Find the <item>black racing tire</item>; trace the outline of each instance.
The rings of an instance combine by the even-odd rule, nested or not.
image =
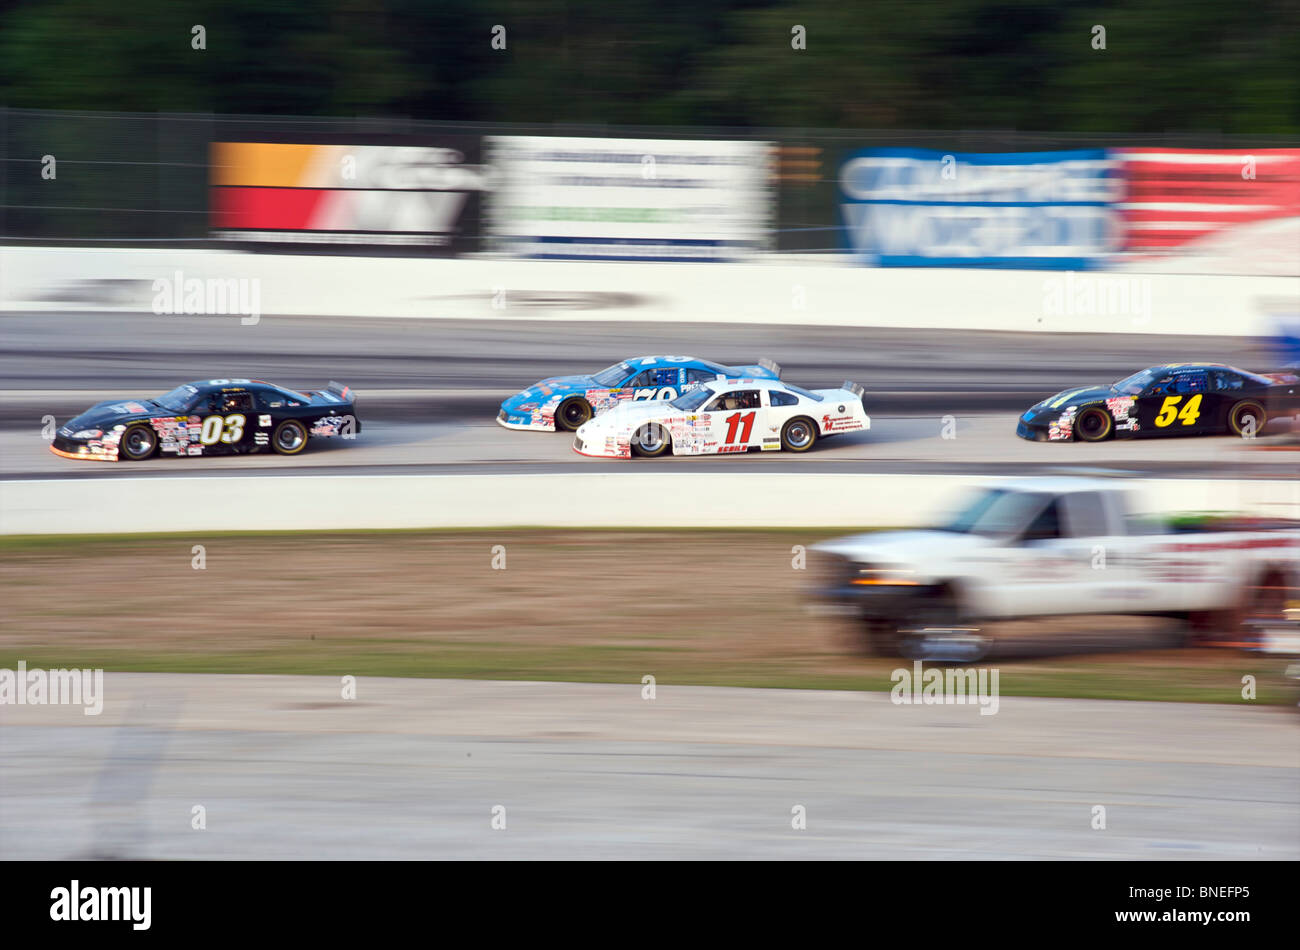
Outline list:
[[[818,438],[818,427],[814,421],[806,417],[797,417],[790,420],[783,426],[781,434],[781,445],[784,450],[795,452],[809,451],[816,443]]]
[[[554,416],[557,430],[562,431],[575,431],[592,418],[594,413],[593,409],[589,402],[583,397],[575,397],[564,400],[557,408]]]
[[[1236,402],[1230,409],[1228,416],[1228,424],[1231,431],[1238,436],[1247,437],[1248,420],[1254,418],[1254,424],[1251,430],[1252,435],[1259,435],[1267,422],[1267,414],[1263,406],[1255,400],[1247,399]]]
[[[671,448],[671,436],[665,428],[657,423],[647,423],[639,428],[634,434],[631,441],[631,450],[636,455],[649,458],[658,457],[667,453]]]
[[[309,440],[309,434],[307,428],[301,421],[294,419],[287,419],[277,425],[270,439],[272,449],[277,453],[283,455],[296,455],[303,451]]]
[[[971,620],[961,602],[957,592],[950,586],[945,585],[916,604],[897,630],[897,654],[906,659],[921,660],[977,662],[988,654],[993,645],[992,637]],[[970,631],[956,634],[962,645],[954,646],[953,629]]]
[[[1100,406],[1089,406],[1078,413],[1073,422],[1073,429],[1075,436],[1078,440],[1089,442],[1100,442],[1111,436],[1114,430],[1114,421],[1109,412]]]
[[[158,436],[151,426],[141,423],[137,423],[126,428],[121,434],[119,441],[119,458],[129,461],[141,461],[147,459],[156,452],[158,445]]]

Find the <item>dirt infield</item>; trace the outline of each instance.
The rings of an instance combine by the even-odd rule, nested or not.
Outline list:
[[[107,669],[194,672],[312,673],[633,682],[648,674],[677,683],[887,690],[899,661],[861,656],[855,629],[844,621],[811,612],[803,594],[810,581],[792,549],[825,536],[816,532],[518,531],[357,533],[148,538],[8,539],[0,543],[0,665],[101,666]],[[1256,675],[1260,702],[1283,702],[1279,661],[1221,650],[1149,650],[1098,655],[1059,655],[1000,664],[1005,694],[1241,702],[1241,676]]]

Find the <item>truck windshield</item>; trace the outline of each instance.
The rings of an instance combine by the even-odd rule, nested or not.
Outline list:
[[[1021,530],[1043,508],[1044,497],[1030,493],[1000,489],[991,489],[979,493],[946,523],[938,526],[939,530],[993,537],[1013,534]]]

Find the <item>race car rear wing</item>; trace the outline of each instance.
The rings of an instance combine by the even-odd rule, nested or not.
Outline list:
[[[865,388],[858,383],[845,380],[840,388],[849,392],[859,398],[863,397],[865,393]]]
[[[328,384],[325,390],[345,401],[349,401],[353,398],[349,387],[332,380]]]
[[[779,379],[781,375],[781,368],[779,364],[772,360],[767,358],[761,358],[756,365],[760,366],[772,372]]]

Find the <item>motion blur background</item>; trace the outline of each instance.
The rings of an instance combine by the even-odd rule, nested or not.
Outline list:
[[[13,240],[287,239],[332,233],[331,243],[442,246],[461,252],[503,249],[491,236],[562,237],[574,209],[624,207],[624,226],[604,229],[624,245],[669,236],[681,258],[687,241],[732,241],[725,250],[844,251],[905,263],[956,256],[975,264],[1058,255],[1058,266],[1095,266],[1120,254],[1183,251],[1219,237],[1199,271],[1289,273],[1300,232],[1263,228],[1268,240],[1236,235],[1225,250],[1221,231],[1298,216],[1299,10],[1285,1],[1228,9],[1214,2],[1063,3],[938,0],[873,4],[852,10],[829,0],[801,3],[406,2],[378,0],[175,4],[151,0],[117,9],[89,0],[12,3],[0,16],[0,234]],[[599,187],[551,190],[529,217],[494,188],[511,170],[545,176],[501,137],[537,134],[644,139],[638,151],[588,144],[613,173],[642,178],[641,155],[667,139],[754,142],[740,154],[771,189],[722,200],[711,190],[676,218],[676,228],[635,226],[638,202]],[[946,154],[968,170],[967,153],[1014,153],[992,169],[1006,179],[1039,151],[1089,149],[1093,169],[1041,168],[1044,193],[1012,180],[1000,189],[937,196],[922,186]],[[1031,243],[1000,236],[988,247],[989,221],[953,205],[983,199],[1036,208],[1006,213],[1038,235]],[[356,193],[323,208],[329,197],[221,188],[429,188],[398,203]],[[285,158],[213,148],[223,142],[334,146],[339,154]],[[319,167],[362,145],[376,148],[354,179],[322,175]],[[1066,199],[1102,205],[1081,230],[1064,227]],[[699,148],[694,169],[721,162],[717,145]],[[37,173],[46,154],[57,159],[58,188]],[[887,177],[900,147],[914,167]],[[1105,187],[1068,195],[1070,183],[1098,179]],[[956,223],[967,230],[922,236],[921,229]],[[1209,149],[1192,161],[1168,149]],[[1248,154],[1257,165],[1250,180],[1239,173]],[[709,183],[728,190],[736,179],[723,174]]]
[[[1285,661],[1233,650],[1180,649],[1113,631],[1045,644],[1003,669],[1004,710],[894,706],[885,699],[898,659],[863,656],[861,630],[808,607],[795,549],[848,530],[920,522],[949,498],[944,483],[1085,469],[1144,481],[1162,514],[1175,504],[1295,518],[1295,437],[1185,439],[1042,446],[1015,439],[1015,415],[1046,395],[1174,360],[1224,360],[1263,370],[1284,362],[1269,336],[1300,311],[1300,5],[1286,0],[747,2],[483,0],[19,0],[0,10],[0,326],[0,663],[109,669],[105,717],[0,709],[0,854],[22,857],[1293,857],[1299,854],[1297,762]],[[799,385],[865,384],[873,427],[802,455],[590,463],[549,433],[505,432],[491,423],[501,399],[536,380],[653,352],[687,352],[741,366],[769,356]],[[130,465],[84,465],[50,456],[43,430],[99,400],[160,393],[187,379],[248,376],[313,390],[336,378],[358,390],[363,436],[291,458],[157,459]],[[226,311],[158,309],[157,281],[254,284],[260,322]],[[489,842],[485,808],[500,800],[525,818]],[[793,801],[812,801],[818,833],[789,837]],[[1115,831],[1096,834],[1087,808],[1114,801]],[[191,834],[189,808],[213,804],[213,833]],[[339,702],[339,676],[361,675],[360,703]],[[639,694],[646,673],[665,689],[654,707]],[[341,528],[440,528],[391,536]],[[1243,676],[1259,680],[1259,703],[1241,698]]]

